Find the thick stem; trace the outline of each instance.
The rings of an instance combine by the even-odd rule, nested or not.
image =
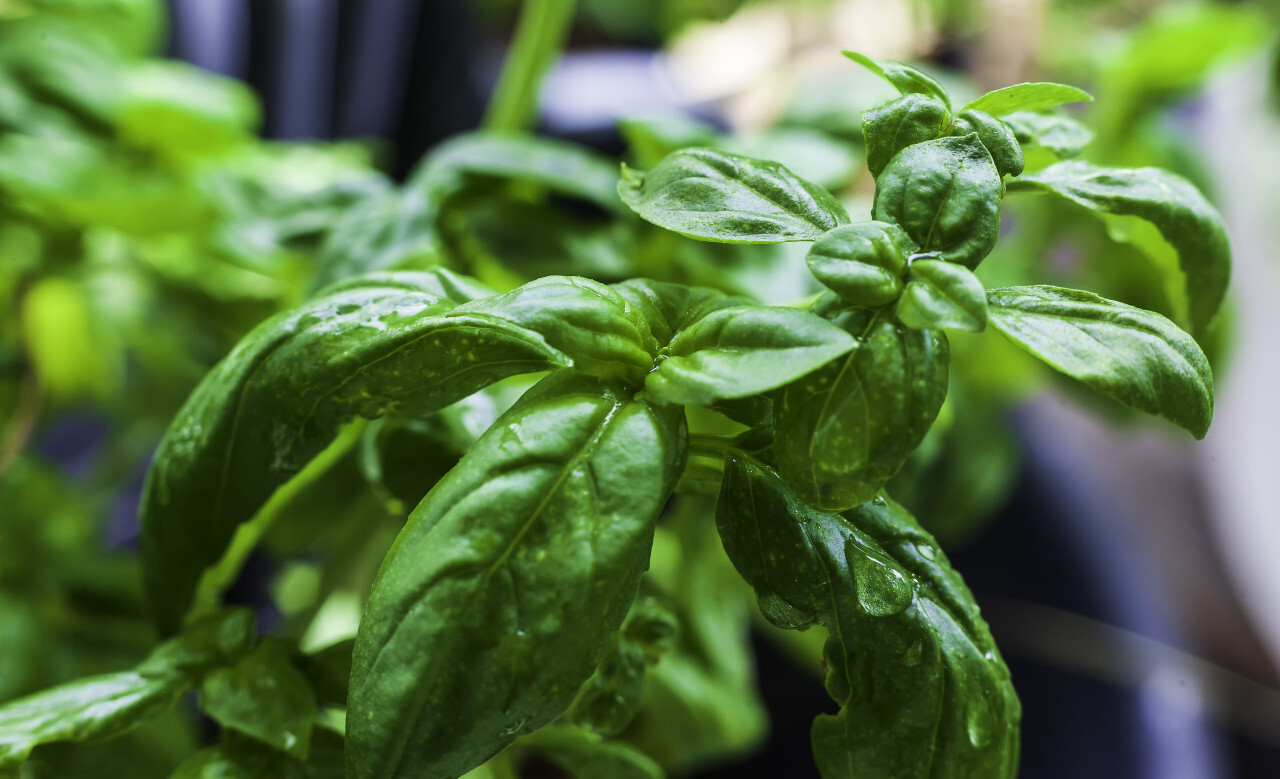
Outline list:
[[[574,14],[576,0],[526,0],[513,41],[509,50],[482,125],[485,130],[516,132],[529,130],[535,121],[540,85],[546,73],[562,52]]]
[[[276,490],[250,521],[240,525],[223,555],[215,564],[205,570],[197,586],[195,598],[187,616],[188,623],[209,614],[219,609],[222,593],[235,581],[248,557],[284,509],[306,488],[321,478],[349,452],[360,439],[368,423],[366,419],[357,419],[345,427],[330,445],[314,458],[292,478]]]

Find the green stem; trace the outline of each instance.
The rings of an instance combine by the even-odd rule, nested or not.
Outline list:
[[[562,52],[574,14],[576,0],[526,0],[513,41],[510,47],[482,125],[485,130],[516,132],[529,130],[536,119],[540,85],[546,73]]]
[[[306,488],[317,481],[348,453],[362,437],[369,420],[357,419],[343,428],[333,442],[287,482],[279,487],[261,507],[251,520],[239,526],[222,557],[212,566],[205,570],[197,586],[196,594],[187,616],[188,623],[216,611],[220,607],[222,593],[234,582],[248,557],[285,508]]]

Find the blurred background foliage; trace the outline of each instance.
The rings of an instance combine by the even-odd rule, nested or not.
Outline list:
[[[1029,170],[1075,152],[1098,164],[1169,167],[1213,192],[1195,130],[1201,106],[1195,95],[1217,67],[1270,49],[1278,72],[1275,2],[836,0],[581,0],[569,42],[571,54],[643,50],[641,73],[663,98],[562,136],[461,136],[436,147],[399,180],[387,139],[263,139],[264,106],[246,84],[159,56],[171,38],[166,5],[158,0],[0,0],[0,636],[0,701],[77,676],[128,667],[153,645],[131,551],[136,494],[152,448],[197,380],[253,326],[332,283],[365,271],[446,265],[502,290],[550,273],[575,274],[611,282],[638,275],[713,287],[775,303],[800,301],[817,292],[796,246],[740,247],[699,243],[650,227],[621,206],[614,191],[619,157],[642,170],[681,146],[710,145],[778,161],[841,195],[855,215],[869,211],[872,183],[861,152],[860,113],[888,98],[884,87],[838,57],[840,47],[922,63],[961,98],[1020,80],[1054,80],[1081,85],[1097,98],[1064,114],[1091,129],[1028,152]],[[265,547],[289,564],[250,566],[239,595],[264,607],[264,624],[314,651],[352,634],[371,577],[405,513],[526,384],[509,382],[430,418],[388,418],[370,426],[362,446],[294,502]],[[753,608],[708,532],[710,510],[696,464],[659,533],[646,593],[678,622],[678,634],[648,676],[645,705],[624,735],[676,772],[747,752],[767,727],[744,642]],[[951,394],[932,432],[890,487],[946,544],[963,543],[1004,500],[1018,471],[1018,448],[1005,414],[1008,405],[1056,379],[993,334],[955,336]],[[981,270],[987,284],[1038,282],[1078,286],[1180,319],[1180,276],[1169,246],[1136,220],[1101,220],[1057,199],[1007,200],[1004,238]],[[211,733],[196,717],[173,716],[103,746],[42,748],[25,776],[92,776],[103,765],[129,765],[130,776],[163,776]],[[476,0],[463,8],[477,37],[499,53],[516,22],[516,0]],[[693,420],[696,429],[731,433],[762,410],[738,409]],[[1228,358],[1229,314],[1202,344],[1219,366]],[[543,102],[554,103],[572,80],[571,56],[551,73]],[[564,763],[564,748],[531,741],[530,750]],[[1088,395],[1110,418],[1133,425],[1127,412]],[[475,72],[496,72],[480,48]],[[558,129],[549,109],[541,128]]]

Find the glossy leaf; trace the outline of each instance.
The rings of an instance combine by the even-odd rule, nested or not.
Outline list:
[[[1082,161],[1069,161],[1056,164],[1012,182],[1009,189],[1030,189],[1046,191],[1067,199],[1096,213],[1138,217],[1153,224],[1177,253],[1180,267],[1184,275],[1190,330],[1198,336],[1203,335],[1217,312],[1225,295],[1231,267],[1230,247],[1221,216],[1192,183],[1160,168],[1106,168]]]
[[[1011,779],[1017,771],[1020,708],[1004,664],[968,590],[931,537],[898,505],[882,495],[842,515],[813,509],[790,491],[773,471],[743,457],[729,460],[716,515],[724,546],[740,573],[755,588],[763,614],[780,627],[799,630],[817,622],[830,632],[824,648],[827,693],[842,707],[838,715],[818,715],[811,732],[814,755],[823,779],[851,779],[866,776],[919,778],[975,777]]]
[[[845,356],[784,388],[777,406],[775,448],[779,468],[787,483],[810,504],[841,511],[869,500],[899,469],[924,436],[937,415],[946,394],[949,359],[947,341],[940,331],[906,329],[883,315],[859,312],[847,316],[842,325],[858,338],[858,346]]]
[[[962,111],[980,111],[996,117],[1001,117],[1017,111],[1040,111],[1069,103],[1093,101],[1093,97],[1083,90],[1067,85],[1049,82],[1037,82],[1013,85],[989,92],[965,105]]]
[[[899,224],[923,252],[936,252],[944,259],[974,268],[993,248],[999,232],[1000,218],[1001,178],[989,154],[976,134],[960,137],[949,137],[913,145],[897,155],[878,178],[873,210],[875,220]]]
[[[1155,313],[1102,298],[1091,293],[1049,286],[1001,287],[988,292],[992,325],[1014,342],[1058,370],[1123,403],[1173,421],[1200,439],[1206,434],[1212,418],[1214,398],[1212,368],[1193,338],[1167,319]]]
[[[919,259],[912,263],[908,282],[896,309],[897,318],[904,324],[915,329],[946,328],[981,332],[986,328],[988,316],[985,288],[976,276],[964,266],[937,260]]]
[[[625,202],[645,220],[688,237],[724,243],[771,243],[813,240],[830,229],[850,221],[845,210],[829,192],[796,176],[780,164],[709,149],[685,149],[671,154],[648,173],[625,168],[617,189]]]
[[[936,80],[920,71],[898,62],[875,59],[860,53],[846,50],[842,52],[845,56],[886,80],[904,95],[917,93],[932,97],[942,102],[950,110],[950,98],[945,90]]]
[[[289,661],[287,648],[282,642],[266,639],[254,650],[229,667],[217,669],[204,678],[200,690],[200,707],[223,727],[238,731],[299,760],[305,760],[309,754],[312,728],[317,709],[316,696],[309,682]]]
[[[901,294],[907,261],[917,248],[908,235],[896,224],[873,221],[842,226],[826,233],[813,244],[805,258],[809,268],[817,279],[852,306],[872,308],[892,303]]]
[[[863,112],[863,135],[866,146],[867,165],[873,177],[878,177],[890,160],[901,150],[914,144],[935,139],[942,135],[951,119],[950,112],[945,104],[936,98],[912,92],[880,107]]]
[[[413,512],[378,573],[356,640],[348,715],[348,770],[350,777],[456,777],[485,761],[520,735],[534,731],[562,714],[594,670],[634,598],[640,573],[647,567],[654,523],[683,465],[685,433],[682,410],[663,411],[628,398],[608,384],[563,370],[542,381],[496,422]]]
[[[198,675],[246,650],[253,633],[252,615],[243,609],[220,612],[196,624],[185,634],[162,644],[134,670],[91,677],[74,681],[0,705],[0,768],[24,763],[33,748],[41,744],[60,741],[102,740],[121,734],[167,710],[180,695],[190,687]]]
[[[976,132],[980,141],[990,154],[1000,176],[1008,175],[1017,176],[1024,172],[1025,160],[1021,146],[1012,129],[1008,124],[987,113],[970,109],[966,109],[957,114],[950,134],[960,136]]]
[[[581,277],[547,277],[533,281],[507,293],[464,304],[451,314],[504,320],[542,335],[549,344],[569,356],[577,370],[605,377],[620,376],[637,381],[651,369],[657,345],[642,314],[633,308],[627,300],[605,285]]]
[[[358,416],[373,418],[393,409],[423,413],[441,408],[505,377],[565,365],[570,360],[534,332],[490,316],[450,315],[456,305],[486,291],[473,283],[444,271],[399,274],[345,284],[292,312],[284,313],[260,325],[205,377],[174,420],[153,461],[140,510],[142,555],[147,592],[162,630],[175,631],[204,569],[219,559],[237,527],[254,515],[270,495],[330,443],[341,425]]]
[[[752,304],[747,298],[729,296],[718,290],[705,287],[694,287],[649,279],[633,279],[611,286],[617,293],[624,298],[642,315],[659,347],[665,347],[681,332],[710,313],[719,309]]]
[[[849,334],[819,317],[799,309],[746,306],[718,310],[701,319],[677,335],[659,357],[658,366],[645,377],[645,396],[659,403],[708,406],[719,400],[747,397],[777,388],[809,373],[852,349],[855,343]]]

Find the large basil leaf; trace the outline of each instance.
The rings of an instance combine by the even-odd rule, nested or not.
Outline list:
[[[878,178],[873,210],[874,220],[899,224],[924,252],[936,252],[944,259],[973,268],[991,251],[998,236],[1000,221],[1001,178],[990,155],[976,134],[957,137],[947,137],[910,146],[895,156]]]
[[[944,88],[934,79],[918,70],[897,62],[872,58],[857,52],[844,50],[843,55],[883,78],[896,88],[902,95],[921,94],[932,97],[942,102],[946,108],[950,110],[950,99]]]
[[[981,111],[996,117],[1000,117],[1018,111],[1040,111],[1068,103],[1093,101],[1092,95],[1073,86],[1049,82],[1038,82],[1013,85],[989,92],[965,105],[962,111]]]
[[[1048,286],[999,287],[988,292],[991,323],[1012,341],[1058,370],[1126,404],[1167,419],[1190,431],[1197,439],[1205,436],[1212,418],[1214,397],[1212,368],[1194,339],[1163,316],[1084,292]]]
[[[238,525],[250,519],[270,495],[330,443],[340,426],[358,416],[373,418],[390,410],[423,413],[444,407],[504,377],[566,365],[570,360],[529,329],[489,316],[449,315],[456,306],[484,290],[444,271],[400,274],[348,284],[259,326],[207,375],[177,415],[160,446],[148,477],[140,510],[145,585],[156,617],[165,632],[176,631],[204,569],[219,559]]]
[[[780,164],[709,149],[684,149],[669,155],[648,173],[625,168],[617,189],[623,200],[645,220],[688,237],[724,243],[772,243],[813,240],[830,229],[850,221],[846,211],[828,191],[796,176]]]
[[[892,303],[902,293],[904,272],[909,258],[917,247],[897,224],[873,221],[842,226],[826,233],[813,244],[805,258],[809,268],[817,279],[852,306],[873,308]]]
[[[915,330],[902,327],[881,314],[858,314],[842,325],[859,339],[857,347],[846,355],[784,388],[777,406],[775,448],[779,469],[791,487],[813,505],[842,511],[869,500],[897,472],[922,439],[938,414],[947,391],[949,352],[945,335],[935,330]]]
[[[1096,213],[1138,217],[1153,224],[1177,253],[1179,266],[1185,275],[1185,292],[1191,331],[1199,337],[1204,334],[1224,298],[1230,274],[1231,258],[1230,247],[1221,216],[1193,184],[1181,177],[1160,168],[1106,168],[1082,161],[1065,161],[1011,182],[1010,190],[1043,190],[1063,197]]]
[[[0,705],[0,769],[24,762],[34,747],[48,742],[99,740],[116,736],[167,710],[200,674],[245,652],[253,635],[252,616],[245,610],[225,610],[193,625],[187,633],[162,644],[133,670],[81,679]]]
[[[657,367],[645,376],[645,395],[660,403],[708,406],[718,400],[741,398],[775,389],[815,370],[854,348],[855,341],[848,333],[814,314],[796,309],[752,306],[744,306],[718,310],[701,319],[677,335],[660,355]]]
[[[642,313],[633,308],[628,300],[607,286],[588,279],[577,277],[546,277],[528,283],[512,291],[459,306],[453,315],[470,315],[504,320],[541,334],[549,344],[569,356],[578,370],[603,377],[620,376],[637,382],[651,369],[657,344]]]
[[[683,467],[685,432],[682,409],[662,410],[631,400],[609,385],[570,370],[546,378],[503,415],[413,512],[378,573],[355,643],[348,719],[348,769],[350,777],[456,777],[477,766],[520,735],[534,731],[562,714],[595,668],[634,597],[641,572],[647,567],[655,521]]]
[[[907,284],[895,311],[900,321],[915,329],[949,328],[980,332],[985,330],[988,318],[987,303],[983,285],[973,272],[958,264],[937,260],[920,259],[912,263]]]
[[[633,279],[612,285],[613,289],[630,303],[645,319],[659,347],[666,347],[676,335],[711,312],[724,308],[747,305],[754,302],[745,298],[729,296],[719,290],[703,287],[690,287],[685,285],[646,279]]]
[[[936,98],[912,92],[882,106],[863,112],[863,134],[866,147],[867,166],[873,177],[878,177],[888,163],[899,151],[914,144],[935,139],[942,135],[952,117],[947,106]]]
[[[866,776],[935,779],[954,777],[1012,778],[1017,769],[1020,708],[1004,664],[968,590],[939,547],[906,511],[883,495],[842,515],[812,509],[789,490],[772,470],[744,458],[731,458],[727,465],[716,517],[726,551],[744,578],[755,588],[763,614],[780,627],[798,629],[821,623],[830,633],[824,648],[827,692],[842,706],[838,715],[818,715],[811,732],[815,757],[824,779],[852,779]]]

